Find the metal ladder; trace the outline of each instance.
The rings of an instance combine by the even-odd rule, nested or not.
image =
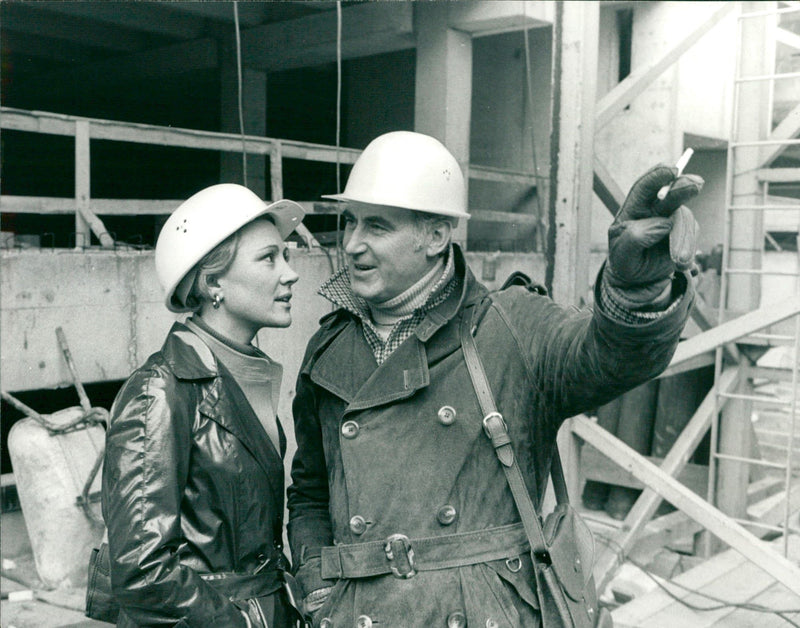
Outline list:
[[[800,139],[795,139],[800,123],[800,72],[784,72],[783,46],[792,46],[800,56],[800,5],[787,2],[742,2],[737,22],[737,42],[730,141],[728,145],[723,250],[720,283],[719,324],[731,321],[743,314],[800,297],[800,185],[788,190],[786,185],[800,182],[800,167],[781,167],[800,162]],[[797,512],[800,508],[800,422],[798,409],[800,341],[800,309],[783,321],[753,333],[747,328],[736,341],[738,350],[715,350],[715,388],[716,408],[711,427],[708,500],[760,537],[783,533],[783,554],[788,553],[789,532],[800,533]],[[722,370],[730,367],[730,353],[739,354],[739,384],[732,392],[721,389]],[[783,251],[769,228],[780,221],[783,231],[795,232],[794,253]],[[782,116],[783,94],[792,94],[788,115]]]

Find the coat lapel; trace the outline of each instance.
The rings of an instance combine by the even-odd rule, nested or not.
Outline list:
[[[330,332],[336,335],[317,357],[310,369],[309,374],[313,382],[344,400],[348,405],[347,412],[361,410],[407,398],[430,384],[429,367],[461,347],[458,332],[457,315],[463,308],[478,302],[486,295],[486,289],[475,281],[459,248],[454,246],[456,273],[463,278],[461,288],[427,314],[417,327],[413,335],[407,339],[379,367],[366,340],[361,326],[351,314],[339,320],[340,329]]]
[[[282,495],[283,481],[283,469],[282,458],[271,442],[241,389],[225,366],[216,360],[210,348],[194,333],[181,323],[174,323],[161,352],[176,376],[183,381],[213,380],[204,387],[204,394],[198,410],[237,438],[252,456],[268,477],[271,486]]]

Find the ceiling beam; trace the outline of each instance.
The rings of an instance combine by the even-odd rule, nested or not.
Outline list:
[[[57,14],[90,19],[130,29],[153,33],[182,40],[193,39],[203,36],[205,22],[204,18],[188,14],[179,14],[173,11],[158,10],[157,18],[154,20],[154,13],[157,9],[152,2],[117,2],[113,1],[101,2],[87,2],[41,1],[36,3],[36,9]]]
[[[525,28],[532,28],[552,25],[555,14],[555,3],[551,1],[529,2],[519,0],[515,1],[495,2],[477,2],[470,0],[458,2],[449,3],[449,23],[451,28],[469,33],[473,36],[481,36],[521,30]]]
[[[19,85],[15,88],[21,96],[33,96],[46,87],[49,91],[73,89],[75,85],[81,85],[85,89],[101,90],[120,83],[160,77],[213,68],[218,65],[218,45],[215,39],[207,38],[133,54],[116,57],[85,65],[62,69],[44,74],[19,80]]]
[[[271,71],[310,66],[335,61],[337,52],[337,20],[335,12],[327,12],[249,29],[242,34],[243,63],[248,67]],[[346,59],[410,48],[415,45],[413,23],[413,2],[371,2],[346,8],[342,12],[342,57]]]
[[[160,46],[164,40],[151,34],[144,34],[116,26],[102,24],[83,17],[58,15],[37,8],[38,2],[3,2],[3,30],[24,34],[28,36],[43,36],[62,40],[73,41],[77,38],[82,44],[100,48],[115,52],[131,52]]]
[[[98,49],[76,42],[39,36],[33,37],[21,33],[9,31],[3,33],[2,39],[4,51],[12,51],[15,56],[28,57],[60,63],[66,62],[84,64],[89,63],[98,56]]]

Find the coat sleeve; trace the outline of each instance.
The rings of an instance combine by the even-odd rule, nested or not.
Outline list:
[[[307,374],[307,369],[303,368],[299,373],[293,407],[293,413],[297,448],[292,465],[292,483],[287,492],[287,504],[289,512],[288,535],[297,578],[305,595],[315,590],[333,585],[330,581],[322,580],[319,559],[321,547],[334,544],[329,511],[329,493],[327,471],[320,420],[314,387]]]
[[[527,292],[524,288],[512,288],[499,293],[495,299],[497,310],[526,360],[532,385],[537,388],[543,406],[538,409],[547,416],[555,427],[564,419],[599,406],[661,373],[668,365],[677,345],[693,301],[692,285],[682,273],[674,279],[672,308],[646,322],[635,323],[625,322],[605,311],[596,293],[594,310],[562,306],[545,297]]]
[[[128,381],[115,402],[107,435],[102,488],[104,516],[108,530],[112,588],[123,612],[139,626],[187,625],[206,628],[210,626],[246,626],[246,621],[236,606],[201,579],[198,573],[180,564],[178,550],[185,544],[181,527],[181,505],[188,474],[194,412],[194,404],[187,394],[186,385],[152,370],[136,372]]]

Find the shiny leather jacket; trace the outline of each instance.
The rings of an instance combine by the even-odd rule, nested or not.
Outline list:
[[[279,548],[282,539],[284,476],[281,452],[276,451],[238,385],[201,339],[181,323],[174,324],[162,348],[128,379],[113,404],[107,436],[102,489],[103,513],[108,530],[112,587],[121,608],[119,626],[246,626],[245,619],[234,604],[202,578],[201,574],[224,572],[252,572]],[[285,451],[285,440],[281,431],[281,449]]]

